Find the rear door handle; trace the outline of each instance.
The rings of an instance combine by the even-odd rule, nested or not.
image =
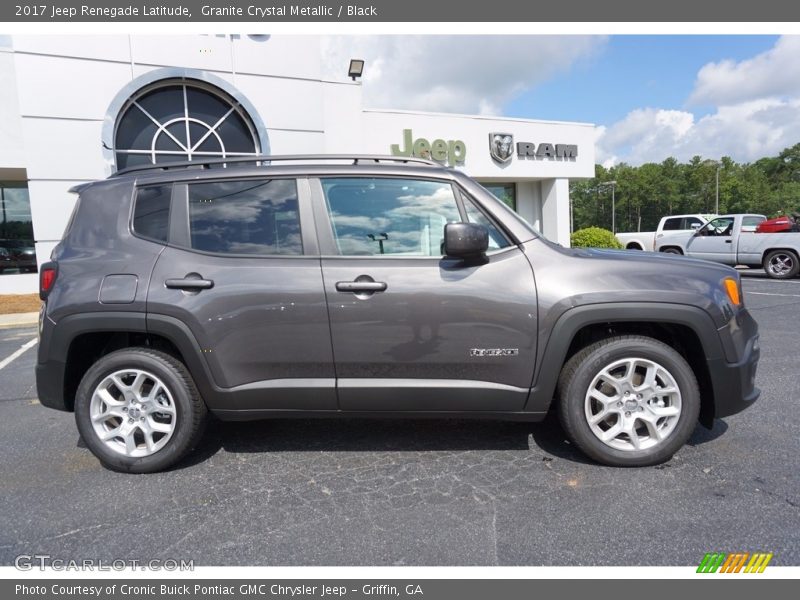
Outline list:
[[[732,243],[732,240],[725,240],[725,243],[730,244]]]
[[[349,281],[345,282],[337,282],[336,287],[337,291],[346,292],[382,292],[387,289],[387,285],[385,282],[365,281]]]
[[[167,279],[165,282],[166,287],[170,289],[196,290],[211,289],[214,285],[213,280],[192,278],[184,278],[180,279],[175,278],[171,279]]]

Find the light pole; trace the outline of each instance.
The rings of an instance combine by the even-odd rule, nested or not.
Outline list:
[[[720,171],[722,166],[721,162],[712,159],[708,159],[704,161],[703,160],[703,164],[711,166],[713,165],[716,169],[715,176],[715,181],[716,185],[715,190],[715,214],[719,214],[719,181]]]
[[[610,180],[612,181],[603,182],[599,185],[606,186],[611,186],[612,194],[612,233],[616,233],[615,224],[615,188],[617,184],[616,180]]]

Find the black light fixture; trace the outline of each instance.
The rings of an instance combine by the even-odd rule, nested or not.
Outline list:
[[[354,82],[358,78],[362,76],[364,67],[364,60],[360,59],[351,59],[350,61],[348,74]]]

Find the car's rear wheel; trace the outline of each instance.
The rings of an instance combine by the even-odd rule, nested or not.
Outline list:
[[[682,252],[677,248],[673,247],[669,247],[661,250],[661,252],[667,254],[682,255]]]
[[[597,342],[578,352],[564,366],[558,383],[559,414],[562,425],[570,440],[591,458],[611,466],[647,466],[667,461],[688,440],[697,422],[700,406],[699,388],[693,370],[678,352],[660,341],[642,336],[619,336]]]
[[[768,276],[774,279],[787,279],[796,276],[800,270],[800,263],[796,254],[789,250],[775,250],[768,253],[764,258],[763,266]]]
[[[133,348],[116,351],[100,358],[85,374],[77,390],[75,402],[76,421],[80,434],[88,447],[104,466],[113,470],[134,473],[147,473],[163,470],[175,464],[191,450],[201,437],[207,413],[206,408],[185,366],[169,354],[145,348]]]

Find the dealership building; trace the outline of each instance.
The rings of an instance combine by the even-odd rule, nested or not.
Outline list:
[[[0,237],[10,249],[0,248],[0,294],[35,292],[38,279],[32,268],[15,267],[9,253],[23,245],[34,247],[38,264],[46,261],[61,237],[76,199],[68,190],[76,184],[105,177],[122,168],[152,162],[210,159],[257,154],[390,154],[424,156],[463,171],[484,184],[552,240],[568,246],[570,229],[569,180],[594,176],[594,127],[588,124],[435,113],[364,107],[360,81],[348,78],[348,64],[342,65],[340,78],[323,77],[323,46],[321,37],[284,35],[222,36],[6,36],[0,35],[0,194],[2,205]]]

